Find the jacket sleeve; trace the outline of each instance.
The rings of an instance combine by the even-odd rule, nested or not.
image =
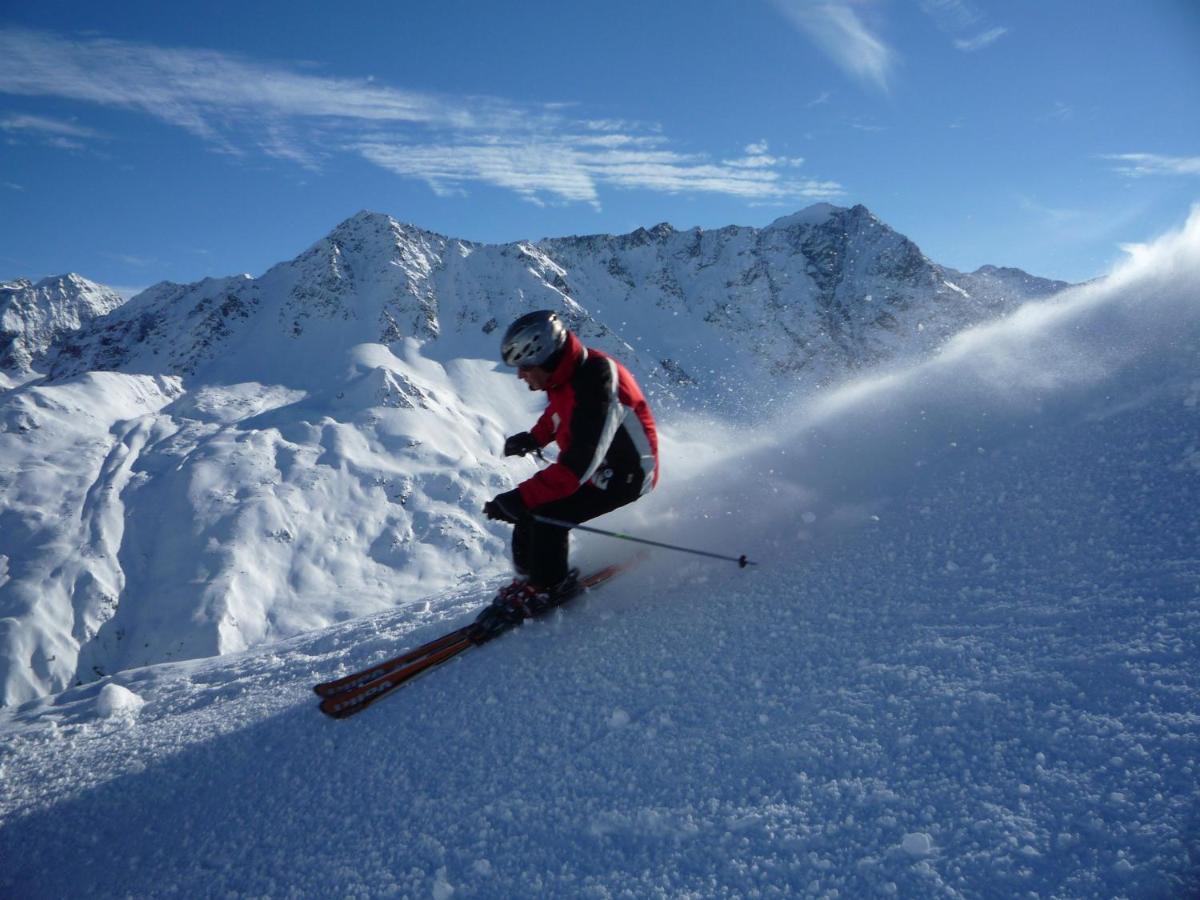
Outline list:
[[[539,446],[544,447],[548,445],[554,437],[554,426],[551,412],[548,406],[530,432],[539,445]]]

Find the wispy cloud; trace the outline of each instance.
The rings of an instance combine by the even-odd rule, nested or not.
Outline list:
[[[974,52],[991,45],[1008,33],[1008,29],[1004,27],[995,27],[969,38],[955,38],[953,43],[956,48],[965,52]]]
[[[0,119],[0,129],[10,132],[32,132],[66,137],[83,138],[95,138],[103,136],[98,132],[75,123],[43,116],[29,115],[10,115]]]
[[[845,120],[847,125],[851,128],[860,131],[868,133],[881,133],[888,129],[884,126],[879,125],[872,121],[859,117],[850,117]]]
[[[895,65],[896,54],[867,24],[848,0],[829,0],[825,3],[814,0],[773,0],[775,7],[797,28],[818,46],[841,68],[854,77],[884,92],[888,91],[892,71]]]
[[[73,122],[44,116],[21,114],[6,116],[0,119],[0,130],[11,136],[11,140],[18,140],[18,136],[30,138],[40,143],[61,149],[74,151],[86,149],[86,141],[104,138],[104,134]]]
[[[467,183],[477,181],[512,190],[534,203],[542,204],[547,196],[565,201],[599,204],[599,187],[648,190],[665,193],[720,193],[758,202],[780,202],[803,199],[832,199],[845,193],[837,182],[803,178],[782,170],[798,167],[803,160],[770,156],[764,143],[747,147],[745,156],[713,163],[702,156],[682,154],[670,150],[597,144],[585,136],[566,135],[534,144],[511,141],[495,136],[477,144],[411,145],[395,142],[364,142],[357,149],[372,162],[399,174],[421,179],[442,195],[462,193]]]
[[[247,118],[266,115],[280,121],[295,117],[321,117],[470,125],[472,113],[452,102],[419,93],[378,87],[367,81],[316,77],[208,50],[162,48],[107,39],[69,40],[51,33],[3,28],[0,32],[0,90],[8,94],[59,97],[119,108],[139,110],[211,140],[219,140],[223,128]]]
[[[768,154],[765,144],[748,146],[741,158],[718,161],[708,154],[675,152],[660,127],[622,120],[571,117],[576,104],[520,104],[500,98],[447,96],[392,87],[373,79],[328,77],[209,50],[165,48],[101,38],[71,40],[48,32],[0,28],[0,93],[30,97],[52,97],[140,112],[184,129],[219,151],[236,155],[261,154],[318,171],[333,153],[352,152],[398,175],[421,179],[439,194],[463,193],[474,182],[505,188],[533,202],[581,202],[599,205],[602,187],[672,192],[716,192],[766,202],[838,197],[843,189],[834,181],[797,177],[798,159]]]
[[[979,51],[995,43],[1009,33],[1009,29],[1003,26],[991,25],[982,12],[967,0],[921,0],[920,7],[951,39],[954,47],[960,51],[970,53]]]
[[[1131,177],[1140,177],[1160,175],[1186,176],[1193,175],[1200,175],[1200,156],[1188,157],[1169,156],[1149,153],[1129,153],[1125,154],[1106,154],[1099,157],[1117,163],[1116,171]]]

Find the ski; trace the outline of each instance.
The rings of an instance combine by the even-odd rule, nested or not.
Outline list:
[[[475,645],[468,636],[443,647],[439,650],[393,670],[376,679],[351,690],[324,698],[318,706],[322,712],[334,718],[345,718],[362,710],[420,674],[444,662]]]
[[[398,656],[337,680],[316,685],[313,690],[323,697],[319,707],[322,712],[334,718],[345,718],[362,710],[421,674],[445,662],[472,647],[480,645],[503,632],[495,632],[483,637],[477,634],[474,622]],[[602,584],[640,560],[639,556],[626,562],[608,566],[579,579],[578,590],[563,602],[567,602],[587,590]],[[504,631],[516,626],[519,622],[513,622]],[[545,610],[542,614],[552,611],[556,606]]]
[[[319,696],[328,697],[350,691],[369,683],[398,668],[444,648],[466,637],[472,626],[467,625],[400,655],[339,679],[314,685],[313,689]]]

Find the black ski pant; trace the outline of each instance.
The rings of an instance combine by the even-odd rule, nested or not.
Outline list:
[[[565,498],[532,508],[528,517],[514,527],[512,547],[513,560],[516,571],[538,587],[549,587],[557,584],[566,577],[568,570],[568,554],[569,536],[568,529],[534,520],[532,514],[578,524],[612,511],[637,499],[641,494],[615,491],[615,485],[604,491],[588,481],[573,494]]]

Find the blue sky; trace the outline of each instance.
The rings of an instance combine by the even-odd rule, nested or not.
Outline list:
[[[815,202],[863,203],[941,263],[968,270],[990,262],[1073,281],[1103,274],[1129,245],[1178,226],[1200,196],[1200,4],[1191,0],[833,0],[534,2],[347,2],[67,3],[9,4],[0,17],[0,279],[75,272],[122,289],[243,272],[255,274],[298,253],[361,208],[376,210],[451,236],[491,242],[636,229],[665,220],[680,228],[762,224]]]

